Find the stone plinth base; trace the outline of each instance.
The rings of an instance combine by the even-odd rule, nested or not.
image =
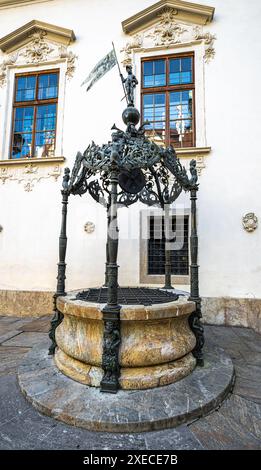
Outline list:
[[[33,349],[25,358],[23,364],[19,367],[18,378],[22,392],[33,405],[38,410],[63,422],[95,431],[122,432],[137,432],[157,430],[176,426],[203,416],[220,405],[232,388],[234,379],[234,373],[232,361],[223,350],[211,345],[204,349],[205,364],[204,368],[198,367],[188,376],[173,384],[146,390],[131,391],[121,390],[116,394],[104,394],[94,387],[89,387],[67,377],[58,370],[52,357],[48,355],[49,340]]]
[[[119,361],[121,369],[120,384],[121,389],[143,389],[156,387],[169,384],[181,379],[192,372],[197,362],[191,353],[195,346],[196,339],[188,324],[188,318],[195,309],[195,303],[182,298],[180,300],[151,305],[122,305],[120,313],[121,327],[121,341],[119,355]],[[63,320],[56,330],[56,340],[58,348],[55,354],[55,361],[58,368],[66,375],[73,379],[90,386],[99,387],[103,375],[102,366],[103,338],[104,326],[102,309],[105,305],[75,299],[74,293],[57,299],[57,307],[64,316]]]

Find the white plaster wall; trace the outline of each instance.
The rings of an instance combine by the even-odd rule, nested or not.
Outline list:
[[[261,221],[260,174],[260,105],[261,41],[260,36],[261,4],[258,0],[247,2],[243,0],[201,0],[201,4],[209,4],[216,7],[215,20],[207,29],[218,36],[215,42],[216,56],[205,68],[206,144],[213,147],[200,178],[199,206],[200,264],[200,287],[202,296],[261,297],[260,277],[261,267],[261,226],[256,232],[249,234],[243,230],[241,219],[246,212],[254,211]],[[47,2],[14,8],[0,10],[0,37],[5,35],[31,20],[35,19],[73,29],[77,38],[71,49],[78,55],[76,71],[72,81],[66,83],[63,142],[62,147],[67,166],[72,166],[77,150],[84,150],[92,139],[97,143],[106,142],[110,137],[110,128],[114,122],[121,128],[122,90],[116,67],[111,71],[87,93],[80,85],[91,69],[110,49],[112,39],[118,51],[128,39],[122,32],[121,21],[152,4],[152,0],[123,0],[54,0]],[[28,193],[16,182],[0,183],[0,224],[5,228],[0,235],[0,289],[46,290],[55,289],[60,217],[60,193],[61,177],[56,183],[53,179],[43,180],[36,184],[34,190]],[[104,210],[85,195],[81,198],[71,196],[68,216],[67,289],[102,284],[104,271],[106,219]],[[139,219],[137,206],[129,209],[121,209],[119,219],[122,240],[119,249],[120,283],[136,285],[139,279]],[[4,118],[6,87],[0,91],[0,123]],[[82,227],[89,220],[95,223],[96,229],[93,234],[86,234]]]
[[[261,221],[260,175],[261,159],[261,150],[259,145],[261,96],[259,92],[261,67],[261,39],[260,35],[261,5],[259,1],[241,1],[226,0],[216,2],[216,13],[215,20],[209,29],[217,35],[215,59],[205,69],[207,139],[213,150],[207,161],[207,169],[202,173],[199,202],[200,259],[201,295],[212,296],[261,297],[260,275],[261,271],[261,233],[260,226],[254,233],[247,233],[242,227],[242,216],[248,212],[255,212]]]

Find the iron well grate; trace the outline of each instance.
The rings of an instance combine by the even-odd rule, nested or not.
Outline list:
[[[166,291],[160,289],[142,288],[129,288],[131,287],[121,288],[119,286],[118,293],[118,300],[119,304],[124,305],[149,305],[170,302],[174,301],[178,299],[179,295],[174,292]],[[76,295],[76,299],[84,301],[100,303],[107,303],[107,288],[93,288],[80,292]]]

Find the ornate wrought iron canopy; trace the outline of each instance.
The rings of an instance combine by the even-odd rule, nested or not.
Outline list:
[[[139,200],[145,204],[163,206],[174,202],[180,194],[182,190],[187,191],[197,188],[197,181],[196,160],[191,160],[190,165],[190,176],[180,162],[173,147],[164,148],[149,140],[145,134],[145,124],[136,129],[140,118],[139,111],[132,106],[128,106],[123,112],[123,120],[127,126],[125,131],[119,129],[113,124],[112,140],[101,146],[92,142],[83,153],[78,151],[67,187],[69,193],[82,195],[88,191],[95,201],[107,206],[109,192],[109,176],[111,171],[116,169],[119,173],[119,180],[122,191],[118,193],[117,203],[121,206],[128,206]]]

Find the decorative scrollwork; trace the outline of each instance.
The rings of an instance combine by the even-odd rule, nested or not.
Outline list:
[[[160,205],[158,195],[153,191],[146,188],[148,187],[145,187],[139,194],[139,200],[143,203],[149,206],[158,206]]]
[[[96,179],[97,180],[92,180],[89,184],[89,193],[95,201],[101,204],[105,207],[107,207],[107,202],[104,196],[104,192],[100,185],[98,180]]]
[[[127,207],[135,203],[139,199],[139,195],[137,194],[132,194],[121,191],[118,195],[118,199],[117,199],[119,207],[123,206]]]

